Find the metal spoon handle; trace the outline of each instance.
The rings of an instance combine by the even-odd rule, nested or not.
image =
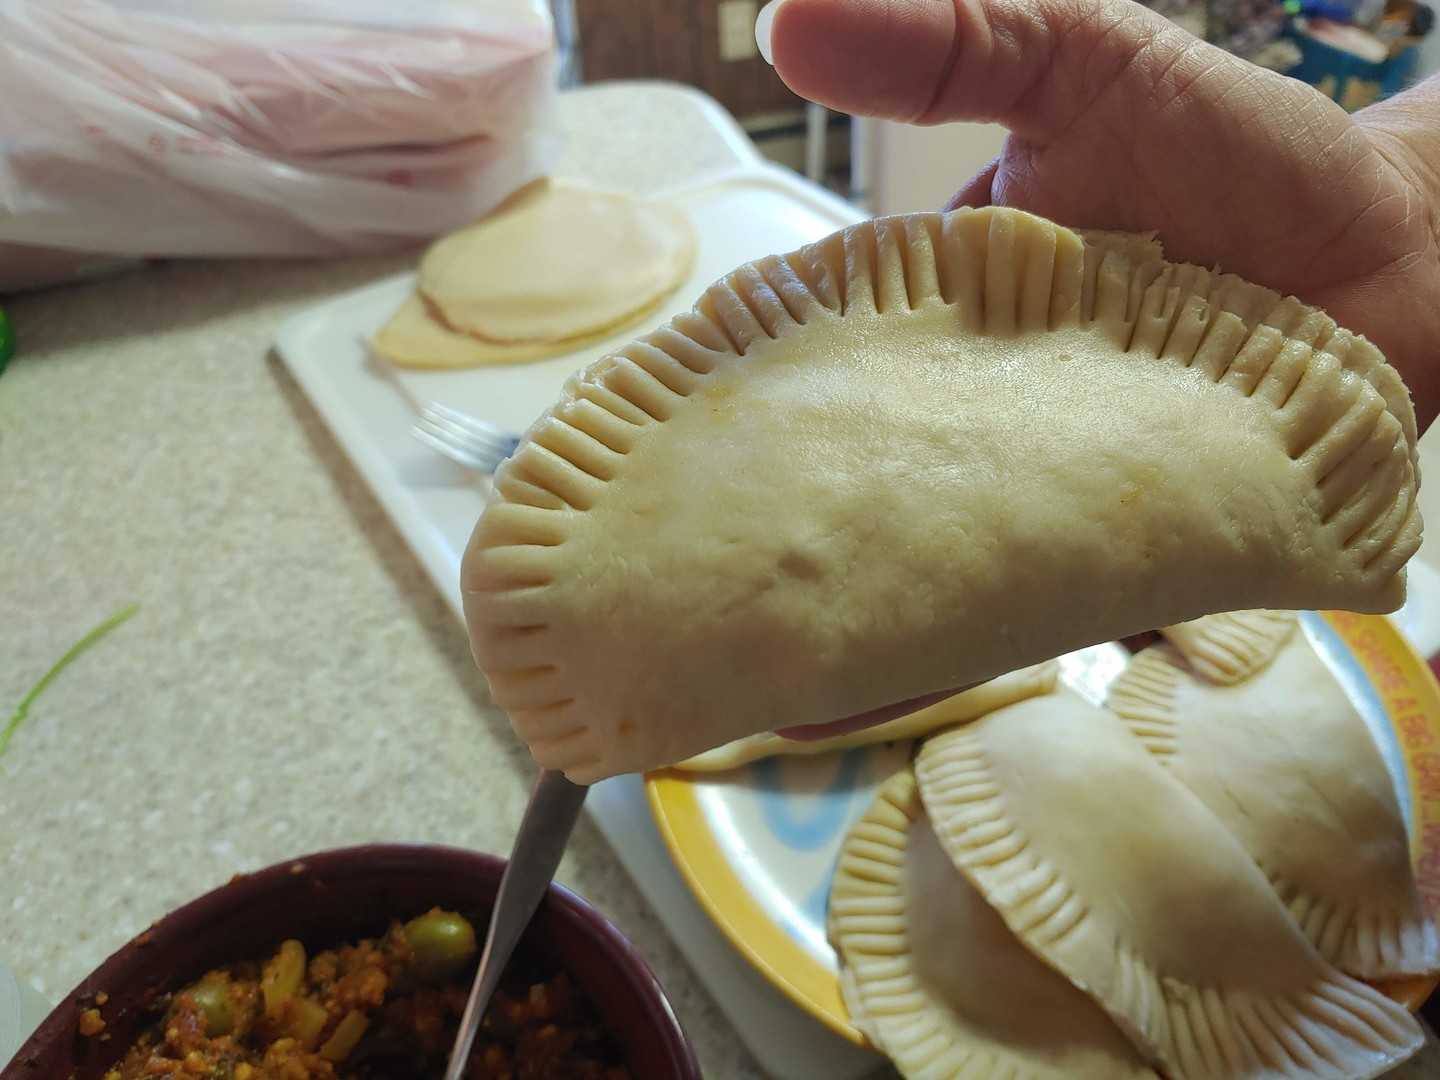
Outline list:
[[[559,771],[542,770],[537,777],[509,860],[502,875],[475,978],[443,1080],[459,1080],[470,1055],[482,1018],[508,961],[553,878],[589,788],[573,784]]]

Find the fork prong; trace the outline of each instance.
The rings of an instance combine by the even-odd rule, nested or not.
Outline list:
[[[443,438],[448,438],[478,450],[507,454],[513,449],[516,440],[499,433],[473,430],[431,417],[422,416],[416,418],[416,423],[425,427]]]
[[[420,415],[430,417],[438,422],[468,433],[483,437],[505,439],[513,438],[510,432],[506,431],[495,425],[457,409],[433,401],[420,408]]]
[[[442,455],[467,467],[485,473],[492,473],[504,458],[505,455],[492,451],[478,451],[450,437],[446,437],[423,425],[417,423],[411,427],[411,434],[419,441]]]
[[[445,425],[439,425],[424,419],[416,419],[415,426],[424,430],[435,438],[460,447],[471,453],[484,456],[494,456],[497,460],[509,455],[513,448],[511,443],[505,440],[485,437],[478,437]]]
[[[484,472],[490,472],[514,451],[519,438],[489,423],[436,402],[430,402],[420,406],[411,433],[423,443],[458,462]]]
[[[433,425],[438,429],[448,430],[476,444],[493,445],[512,449],[520,441],[518,436],[495,425],[446,406],[433,403],[420,409],[419,418]]]

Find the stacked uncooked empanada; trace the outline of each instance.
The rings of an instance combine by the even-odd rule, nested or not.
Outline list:
[[[1370,979],[1429,973],[1440,967],[1440,947],[1433,924],[1419,903],[1395,784],[1362,718],[1303,633],[1293,632],[1254,652],[1253,672],[1227,685],[1215,685],[1199,673],[1204,670],[1191,645],[1153,647],[1138,654],[1111,689],[1107,703],[1162,765],[1196,795],[1234,835],[1263,870],[1301,928],[1328,960],[1351,974]],[[1203,654],[1207,642],[1230,636],[1216,623],[1190,632]]]
[[[911,770],[892,778],[846,840],[832,889],[829,932],[842,962],[843,995],[856,1023],[908,1076],[937,1080],[1115,1080],[1162,1075],[1170,1080],[1363,1080],[1385,1072],[1421,1047],[1422,1031],[1408,1012],[1363,981],[1440,970],[1440,944],[1419,900],[1395,786],[1363,721],[1288,613],[1248,612],[1166,629],[1170,642],[1135,656],[1103,710],[1064,690],[1020,701],[924,741]]]
[[[673,763],[755,733],[869,717],[924,696],[956,691],[1082,647],[1221,611],[1256,608],[1394,610],[1404,597],[1403,566],[1419,544],[1415,420],[1405,388],[1375,349],[1313,308],[1218,272],[1166,262],[1151,238],[1080,234],[1015,211],[990,209],[871,220],[794,252],[748,263],[711,287],[692,310],[575,376],[494,477],[495,494],[466,551],[461,576],[474,652],[499,703],[538,761],[582,782]]]

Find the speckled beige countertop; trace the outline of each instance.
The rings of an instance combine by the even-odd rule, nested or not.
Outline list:
[[[0,381],[0,701],[6,716],[38,677],[89,627],[134,601],[142,611],[68,669],[39,699],[0,764],[0,955],[47,997],[55,1000],[114,949],[166,911],[242,871],[316,849],[372,840],[433,840],[502,854],[510,848],[534,768],[489,699],[455,619],[271,348],[277,326],[302,308],[413,265],[414,255],[335,262],[198,262],[4,301],[21,345]],[[645,191],[737,162],[734,152],[687,95],[659,86],[608,86],[565,96],[566,152],[557,173]],[[711,1078],[761,1076],[595,829],[583,819],[558,877],[611,917],[659,972]]]
[[[279,323],[307,306],[413,265],[407,255],[328,263],[253,262],[191,263],[6,301],[21,346],[0,384],[0,714],[5,714],[65,649],[101,619],[136,601],[143,610],[86,655],[43,693],[0,764],[0,956],[53,1001],[115,948],[164,912],[240,872],[312,850],[382,839],[432,840],[500,853],[509,849],[534,768],[488,700],[460,626],[270,347]],[[598,87],[567,95],[562,108],[569,145],[558,173],[647,191],[735,162],[735,152],[685,93],[644,85]],[[712,1080],[762,1075],[656,921],[596,830],[583,819],[559,875],[622,928],[660,974]],[[1407,1070],[1406,1077],[1440,1076],[1434,1057]]]

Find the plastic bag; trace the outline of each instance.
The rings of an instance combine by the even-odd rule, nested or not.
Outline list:
[[[543,0],[0,0],[0,283],[41,266],[25,245],[125,256],[325,255],[396,248],[431,238],[483,215],[518,187],[549,170],[559,153],[553,24]]]

